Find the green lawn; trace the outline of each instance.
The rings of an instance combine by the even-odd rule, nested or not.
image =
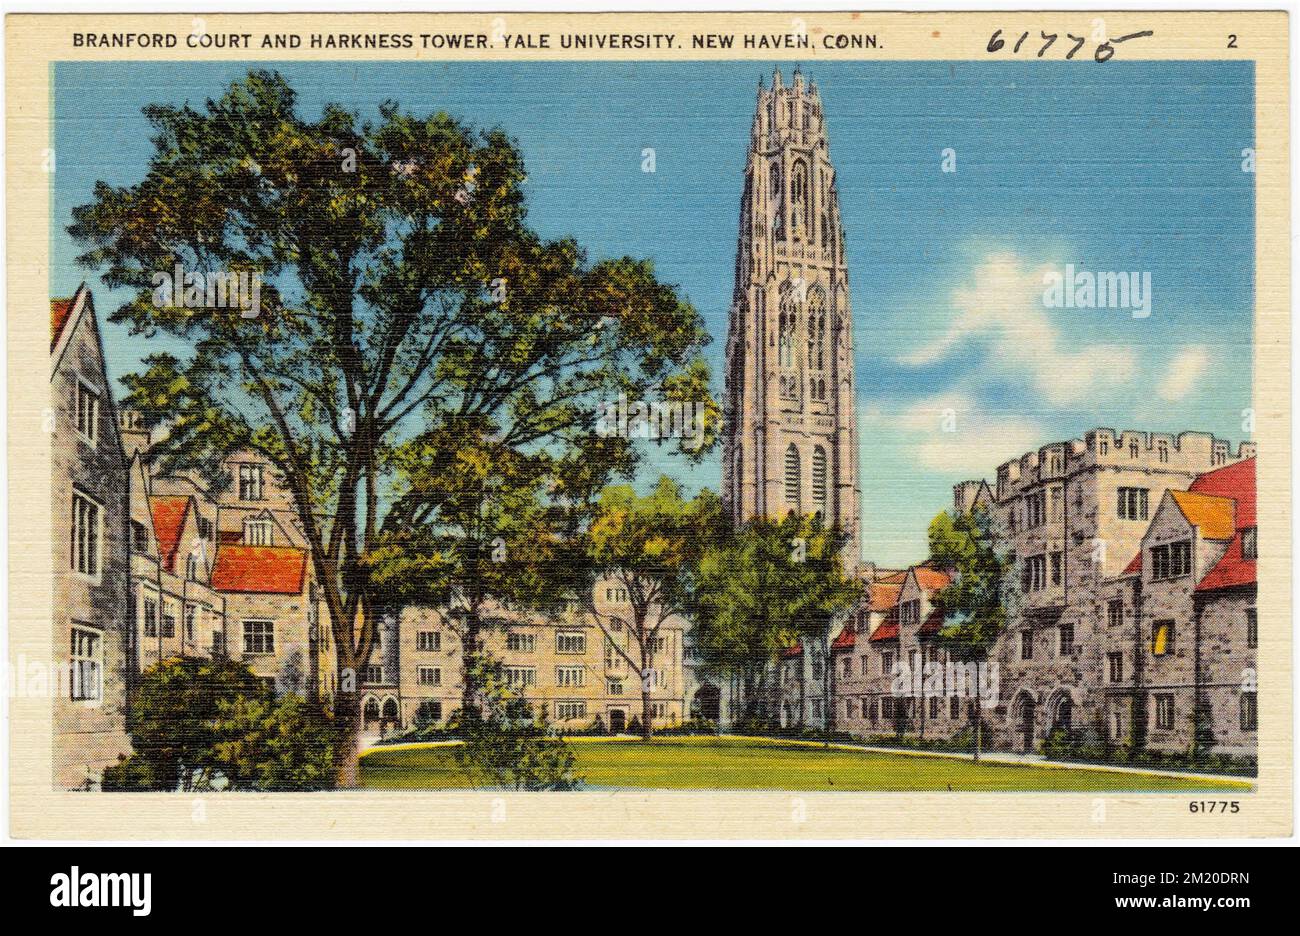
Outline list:
[[[958,759],[820,748],[814,745],[758,739],[670,738],[649,742],[584,738],[573,741],[578,773],[587,789],[858,791],[996,791],[1003,790],[1086,791],[1154,791],[1251,790],[1249,780],[1175,778],[1077,768],[1058,768],[981,763]],[[370,750],[361,760],[362,786],[378,789],[463,789],[471,787],[449,747]]]

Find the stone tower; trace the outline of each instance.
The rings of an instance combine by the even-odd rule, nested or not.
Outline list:
[[[852,569],[860,557],[860,519],[851,310],[835,175],[830,159],[819,89],[796,70],[789,87],[775,71],[770,90],[759,84],[742,194],[734,292],[726,349],[723,499],[734,519],[818,513],[850,533],[844,557]]]

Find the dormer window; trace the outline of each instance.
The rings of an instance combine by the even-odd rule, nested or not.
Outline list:
[[[1242,556],[1243,560],[1253,560],[1257,559],[1257,527],[1249,527],[1242,530]]]
[[[246,520],[244,524],[244,544],[251,546],[273,546],[272,522],[261,518],[256,520]]]

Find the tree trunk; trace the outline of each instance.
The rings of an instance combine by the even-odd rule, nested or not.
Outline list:
[[[359,693],[355,689],[351,692],[339,691],[334,697],[333,710],[337,728],[336,745],[334,755],[335,777],[336,786],[340,788],[356,788],[359,783],[359,754],[358,745],[361,713]]]
[[[646,651],[643,643],[641,652],[642,662],[641,694],[642,700],[641,736],[643,741],[650,741],[652,736],[651,693],[654,676],[652,665],[652,659]]]
[[[481,670],[482,660],[481,627],[477,609],[472,609],[466,615],[464,632],[462,636],[462,652],[464,676],[463,680],[462,709],[466,711],[480,706],[483,692],[483,684]]]

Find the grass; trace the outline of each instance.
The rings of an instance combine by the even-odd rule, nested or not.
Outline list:
[[[764,738],[662,738],[649,742],[589,738],[573,739],[577,773],[587,789],[698,790],[880,791],[1250,791],[1253,785],[1247,781],[1215,778],[1182,778],[1084,768],[997,764],[945,757],[879,753]],[[362,786],[377,789],[469,789],[472,784],[458,766],[451,746],[380,749],[364,753],[361,762]]]

